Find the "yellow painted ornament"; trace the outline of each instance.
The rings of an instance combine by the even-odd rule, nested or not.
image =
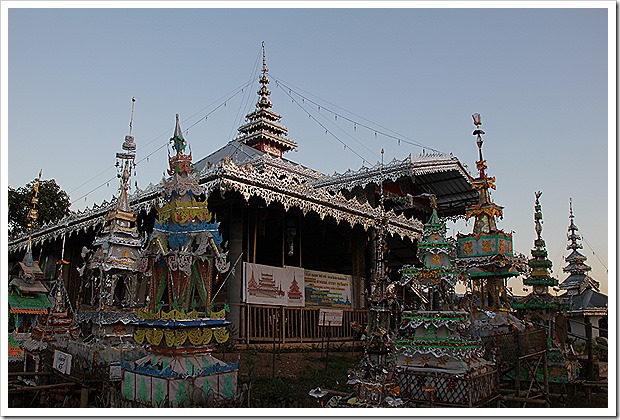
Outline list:
[[[183,330],[177,330],[175,334],[175,346],[180,346],[184,344],[187,339],[187,331]]]
[[[168,330],[164,333],[166,345],[169,347],[173,347],[175,344],[175,332],[173,331],[168,331]]]
[[[216,341],[221,344],[225,342],[229,339],[229,332],[224,328],[219,328],[212,331]]]
[[[208,329],[204,329],[202,337],[204,338],[202,340],[202,344],[207,344],[211,341],[213,334],[212,330]]]
[[[146,330],[136,330],[134,333],[133,337],[135,342],[140,345],[143,344],[145,337]]]
[[[147,340],[151,345],[155,345],[155,346],[159,345],[164,335],[164,332],[160,330],[149,330],[146,332],[146,336]]]
[[[202,344],[203,339],[203,335],[201,330],[199,329],[193,329],[189,331],[187,335],[191,344],[196,345]]]

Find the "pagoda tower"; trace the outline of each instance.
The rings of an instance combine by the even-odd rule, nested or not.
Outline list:
[[[173,152],[169,149],[169,178],[163,181],[163,205],[158,208],[154,228],[142,258],[140,269],[149,281],[145,307],[138,311],[138,320],[130,323],[134,326],[133,340],[139,345],[143,345],[149,354],[138,360],[121,360],[122,379],[121,390],[124,398],[139,406],[166,407],[211,406],[217,401],[230,400],[236,396],[238,361],[228,364],[211,355],[217,345],[228,341],[230,334],[227,328],[233,324],[225,318],[229,308],[227,304],[219,311],[213,310],[214,273],[228,272],[227,252],[223,251],[219,224],[209,210],[204,189],[199,183],[199,175],[193,168],[191,151],[186,153],[188,145],[183,136],[177,113],[174,133],[169,143]],[[225,280],[220,278],[220,288]]]
[[[579,366],[566,345],[566,311],[570,309],[570,302],[549,293],[549,287],[554,287],[558,285],[558,280],[551,276],[552,263],[548,258],[545,241],[542,237],[543,214],[539,200],[543,192],[535,192],[534,214],[535,230],[537,235],[531,253],[532,258],[528,262],[530,273],[528,277],[523,280],[523,284],[533,289],[528,295],[513,302],[511,306],[516,310],[520,317],[532,323],[538,328],[546,330],[547,344],[546,362],[548,382],[565,383],[575,379]],[[536,367],[536,377],[539,381],[543,379],[543,371],[540,367]],[[532,372],[520,371],[521,380],[526,380]]]
[[[563,268],[563,272],[568,273],[568,277],[559,285],[560,289],[566,290],[566,295],[571,296],[581,294],[587,289],[592,289],[599,292],[599,282],[591,278],[587,273],[591,270],[590,266],[586,264],[587,257],[578,251],[584,247],[579,241],[583,238],[577,233],[578,229],[574,222],[574,216],[572,206],[572,198],[570,201],[570,222],[567,237],[570,242],[566,249],[571,251],[569,255],[565,258],[567,265]]]
[[[291,140],[286,138],[288,130],[284,125],[280,124],[281,116],[270,109],[273,105],[270,98],[271,93],[268,87],[270,81],[267,75],[268,69],[266,63],[264,41],[262,44],[263,62],[261,75],[259,82],[261,86],[258,91],[259,99],[256,105],[256,109],[246,116],[246,123],[238,128],[239,134],[238,140],[242,143],[255,148],[276,157],[282,158],[283,153],[297,148],[297,143]]]
[[[129,135],[125,136],[121,152],[116,153],[118,174],[120,180],[119,197],[115,207],[106,214],[104,225],[93,242],[93,250],[83,249],[86,262],[82,272],[83,281],[81,286],[77,317],[79,322],[85,322],[97,337],[111,337],[132,336],[126,329],[127,322],[137,319],[136,310],[144,305],[143,298],[139,293],[140,283],[137,264],[141,254],[142,241],[136,227],[136,216],[129,206],[129,194],[131,173],[134,168],[136,146],[132,131],[133,109],[136,100],[132,98],[132,114]]]
[[[552,263],[548,258],[545,241],[542,237],[543,215],[539,199],[543,192],[535,192],[535,198],[534,213],[535,229],[537,237],[534,241],[534,247],[531,251],[532,258],[528,262],[530,269],[530,275],[523,280],[523,284],[533,288],[532,292],[526,296],[512,303],[512,307],[520,312],[527,318],[545,328],[549,328],[559,310],[564,309],[566,305],[561,305],[557,298],[549,293],[549,287],[553,287],[558,285],[558,280],[551,276]],[[548,331],[548,336],[551,336],[553,331]]]
[[[34,260],[32,248],[31,231],[38,218],[38,212],[36,208],[38,203],[38,193],[42,171],[41,170],[33,188],[34,193],[31,202],[32,206],[27,216],[27,226],[29,230],[29,234],[26,251],[22,260],[15,268],[10,275],[8,300],[9,306],[9,310],[16,333],[28,333],[35,320],[37,315],[46,311],[51,305],[47,297],[48,289],[43,283],[43,273],[37,261]],[[26,336],[21,336],[22,340]]]
[[[489,177],[486,172],[487,164],[483,157],[482,150],[484,131],[480,129],[482,122],[479,114],[474,114],[473,118],[476,129],[473,131],[479,151],[479,159],[476,164],[480,176],[471,180],[473,189],[479,192],[479,201],[466,209],[465,219],[474,218],[474,225],[472,233],[467,235],[458,234],[458,258],[457,263],[459,267],[465,269],[471,279],[472,294],[477,298],[482,309],[496,310],[509,308],[510,299],[507,293],[506,282],[508,278],[516,276],[525,270],[524,261],[513,254],[513,242],[512,233],[507,233],[497,228],[497,218],[503,218],[503,208],[492,201],[490,190],[496,189],[494,177]]]
[[[37,206],[38,202],[38,193],[42,171],[40,171],[39,175],[33,186],[33,196],[31,200],[31,208],[27,216],[27,225],[29,233],[27,248],[22,261],[11,271],[10,275],[8,299],[9,313],[9,329],[13,331],[9,334],[8,361],[21,364],[25,361],[23,343],[31,337],[30,331],[36,324],[37,317],[44,314],[52,307],[47,295],[48,289],[42,282],[44,273],[40,268],[38,262],[34,260],[31,236],[32,228],[38,218]],[[40,358],[35,356],[36,364],[40,364]],[[41,370],[38,365],[35,370]]]

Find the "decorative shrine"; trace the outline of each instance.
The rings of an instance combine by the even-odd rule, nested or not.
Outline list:
[[[528,295],[513,302],[512,307],[517,310],[519,317],[539,328],[545,329],[547,338],[547,374],[549,382],[564,383],[575,380],[579,372],[579,366],[574,356],[566,344],[567,330],[566,310],[570,309],[570,304],[550,294],[549,287],[554,287],[558,285],[558,280],[551,276],[552,263],[548,258],[545,241],[542,237],[543,223],[542,207],[539,200],[543,192],[535,192],[535,198],[534,213],[535,229],[537,237],[534,241],[534,247],[531,251],[532,258],[528,262],[530,269],[530,275],[523,280],[523,284],[534,289]],[[519,374],[525,379],[529,378],[530,373],[524,366]],[[539,380],[543,380],[543,368],[535,370]]]
[[[51,306],[47,311],[38,315],[35,324],[32,328],[30,337],[22,343],[25,353],[25,371],[39,372],[43,370],[45,357],[53,352],[56,343],[79,338],[80,330],[75,318],[75,314],[68,297],[63,278],[63,266],[68,263],[64,260],[64,236],[63,238],[61,260],[57,262],[58,268],[57,274],[48,296]]]
[[[496,374],[493,362],[484,358],[484,349],[480,340],[471,337],[472,314],[457,305],[454,288],[457,282],[464,280],[464,273],[451,264],[456,255],[456,242],[446,237],[446,225],[438,217],[435,196],[430,196],[432,214],[425,226],[423,237],[418,244],[417,256],[424,265],[420,268],[409,265],[403,266],[399,283],[413,292],[414,301],[404,304],[411,309],[402,311],[396,342],[397,381],[400,387],[400,397],[410,405],[449,405],[476,406],[486,403],[497,395]]]
[[[31,236],[29,235],[26,250],[22,261],[18,262],[10,277],[8,300],[10,320],[14,329],[9,336],[9,362],[24,362],[24,351],[20,344],[30,338],[30,331],[35,323],[37,316],[42,314],[52,307],[47,295],[48,289],[43,283],[43,272],[39,266],[38,262],[34,260]],[[38,213],[36,207],[38,203],[38,191],[42,172],[41,170],[33,188],[34,192],[31,202],[32,206],[27,216],[28,222],[27,226],[30,232],[38,217]]]
[[[124,399],[140,405],[159,407],[185,407],[196,404],[207,405],[219,404],[236,396],[238,361],[229,365],[211,356],[216,344],[224,344],[228,339],[231,322],[225,319],[228,306],[216,312],[212,308],[214,280],[214,272],[221,273],[228,271],[227,252],[224,252],[218,223],[210,212],[197,174],[193,169],[191,152],[186,154],[187,143],[183,137],[177,113],[174,134],[170,141],[175,154],[169,157],[169,178],[164,181],[163,196],[165,203],[159,208],[154,228],[141,261],[141,272],[150,279],[145,307],[138,312],[138,319],[130,323],[135,327],[133,338],[136,343],[145,346],[150,355],[134,361],[121,360],[122,378],[121,392]]]
[[[497,228],[497,217],[503,217],[503,208],[492,201],[490,191],[495,188],[495,177],[489,177],[486,172],[487,164],[482,153],[484,131],[480,129],[482,122],[479,114],[473,114],[475,128],[474,133],[479,153],[479,160],[475,163],[480,175],[471,180],[473,189],[479,192],[479,202],[466,208],[465,219],[474,218],[474,225],[472,233],[467,235],[457,233],[457,254],[456,265],[467,272],[468,279],[468,292],[466,296],[470,306],[477,308],[474,319],[474,330],[478,336],[487,336],[523,328],[523,324],[509,312],[512,298],[507,289],[507,279],[519,275],[527,270],[524,256],[514,253],[512,235]]]
[[[31,371],[38,372],[43,370],[44,359],[48,344],[61,339],[76,338],[80,336],[80,330],[74,318],[74,312],[67,295],[63,277],[63,266],[68,263],[64,260],[64,238],[63,236],[61,259],[57,262],[58,268],[57,274],[47,298],[39,297],[38,300],[43,303],[45,310],[37,312],[35,321],[30,332],[30,337],[26,336],[20,347],[24,348],[25,371]],[[23,263],[19,265],[25,273],[29,272],[31,276],[24,275],[26,284],[30,283],[38,290],[46,290],[41,282],[37,281],[38,286],[34,283],[36,278],[43,275],[38,265],[33,261],[32,250],[29,245]],[[32,228],[38,217],[36,206],[38,202],[38,191],[41,175],[41,171],[34,188],[35,193],[32,202],[32,207],[28,215],[28,229]]]
[[[534,209],[535,230],[538,237],[534,240],[534,247],[531,251],[532,258],[528,262],[531,271],[529,276],[523,280],[523,284],[533,288],[532,292],[526,296],[512,303],[512,307],[522,313],[526,319],[543,326],[551,328],[548,332],[550,341],[554,332],[551,326],[555,316],[560,309],[568,309],[566,305],[561,305],[557,298],[549,293],[549,287],[554,287],[558,285],[558,280],[551,276],[550,271],[553,263],[548,259],[548,255],[545,242],[541,235],[542,233],[543,216],[539,199],[543,192],[537,192]]]
[[[387,231],[386,227],[387,223],[383,209],[384,192],[382,187],[380,193],[380,201],[381,217],[377,220],[373,238],[374,258],[374,267],[370,285],[368,322],[364,331],[364,355],[357,368],[348,372],[348,384],[353,385],[355,395],[345,403],[350,406],[362,406],[381,407],[398,406],[402,404],[402,400],[398,397],[400,389],[395,376],[396,368],[394,354],[394,331],[395,321],[393,315],[398,304],[394,292],[394,288],[389,287],[389,279],[386,268],[388,247],[386,240]]]
[[[97,337],[105,340],[107,344],[118,345],[125,337],[131,337],[131,331],[127,331],[127,323],[137,319],[136,309],[144,305],[144,290],[139,281],[137,264],[141,254],[142,240],[137,230],[135,214],[130,207],[128,197],[130,185],[131,173],[134,167],[136,145],[132,134],[130,121],[130,134],[126,136],[122,147],[123,151],[116,154],[120,191],[117,205],[106,214],[104,226],[93,242],[93,250],[83,249],[82,254],[86,261],[82,271],[83,280],[80,286],[80,300],[78,304],[77,320],[87,325],[88,330]],[[134,101],[132,98],[132,116]]]

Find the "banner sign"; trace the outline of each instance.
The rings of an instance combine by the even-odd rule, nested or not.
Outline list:
[[[343,314],[343,310],[331,309],[319,309],[319,321],[318,326],[342,326]]]
[[[311,270],[304,270],[305,278],[304,277],[305,300],[306,306],[331,307],[352,308],[351,297],[351,290],[352,276]]]
[[[68,375],[71,373],[71,369],[72,355],[56,350],[54,352],[53,367],[60,372]]]
[[[243,291],[243,298],[244,302],[254,304],[274,305],[303,307],[305,303],[303,282],[304,280],[304,269],[296,267],[286,267],[282,268],[244,262],[243,269],[244,286]]]

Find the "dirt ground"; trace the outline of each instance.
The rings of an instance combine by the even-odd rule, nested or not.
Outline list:
[[[309,370],[324,370],[326,366],[325,353],[314,349],[284,349],[276,350],[275,358],[271,349],[266,347],[259,350],[254,349],[240,350],[239,378],[240,382],[247,381],[251,378],[269,378],[274,372],[276,377],[294,379],[299,378]],[[329,366],[336,359],[340,360],[345,359],[354,364],[361,359],[362,353],[358,351],[354,352],[344,350],[332,349],[327,355]],[[236,360],[237,356],[233,354],[224,354],[218,353],[214,356],[228,362]]]

